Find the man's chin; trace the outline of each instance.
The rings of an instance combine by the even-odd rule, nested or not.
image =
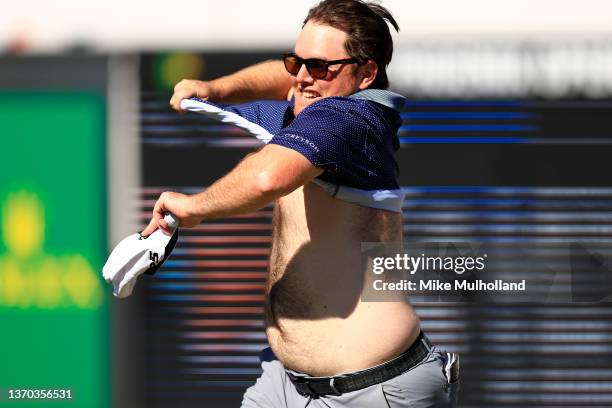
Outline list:
[[[313,103],[321,99],[321,97],[318,97],[310,99],[303,98],[299,97],[301,98],[296,98],[294,105],[294,116],[297,116],[300,112]]]

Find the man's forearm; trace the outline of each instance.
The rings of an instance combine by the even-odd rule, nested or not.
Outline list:
[[[244,159],[231,171],[206,190],[198,194],[190,195],[174,192],[165,192],[161,194],[153,209],[153,216],[148,226],[140,234],[147,237],[159,227],[170,233],[170,229],[164,219],[167,212],[172,213],[179,221],[181,227],[190,228],[203,221],[247,213],[260,209],[275,200],[286,195],[323,173],[323,169],[315,166],[305,157],[294,150],[279,145],[269,144],[257,152],[249,155]]]
[[[279,146],[269,145],[260,151],[248,156],[243,160],[229,173],[217,181],[206,190],[192,197],[191,213],[196,217],[202,220],[221,218],[255,211],[264,207],[273,201],[289,193],[322,173],[322,169],[312,166],[308,160],[296,152]],[[281,159],[278,154],[284,154]]]
[[[240,214],[252,212],[264,207],[279,197],[271,191],[261,187],[256,175],[250,174],[249,176],[251,166],[249,162],[250,157],[247,157],[231,172],[215,182],[209,188],[193,197],[193,205],[192,210],[195,216],[203,220],[208,220],[232,216]]]
[[[254,65],[248,67],[229,75],[210,81],[215,90],[216,100],[223,102],[231,102],[262,99],[271,99],[284,100],[287,96],[292,84],[291,78],[284,68],[282,61],[276,60],[270,60]]]

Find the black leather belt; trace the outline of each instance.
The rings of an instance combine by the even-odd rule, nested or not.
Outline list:
[[[314,398],[327,395],[332,395],[337,396],[341,394],[358,390],[386,381],[399,375],[411,369],[420,363],[429,355],[432,345],[425,335],[421,332],[416,340],[405,352],[391,360],[377,366],[353,373],[340,375],[332,377],[312,377],[286,370],[290,379],[295,386],[299,394]]]

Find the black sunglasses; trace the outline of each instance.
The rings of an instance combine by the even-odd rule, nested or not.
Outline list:
[[[298,57],[295,53],[283,54],[283,59],[284,65],[288,73],[292,75],[297,75],[303,65],[305,65],[307,70],[312,77],[316,79],[322,79],[326,77],[328,72],[328,68],[330,65],[343,64],[348,64],[361,63],[361,59],[357,58],[351,58],[327,61],[322,59],[312,58],[305,59]]]

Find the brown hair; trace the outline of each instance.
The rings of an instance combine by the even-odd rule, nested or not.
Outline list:
[[[324,0],[309,10],[308,14],[303,24],[304,25],[310,20],[330,26],[345,32],[348,37],[344,47],[351,57],[358,58],[364,61],[371,59],[375,61],[378,67],[378,74],[369,88],[386,89],[389,85],[386,69],[391,60],[393,51],[393,42],[387,22],[399,32],[399,26],[389,11],[379,4],[371,1],[355,0]]]

